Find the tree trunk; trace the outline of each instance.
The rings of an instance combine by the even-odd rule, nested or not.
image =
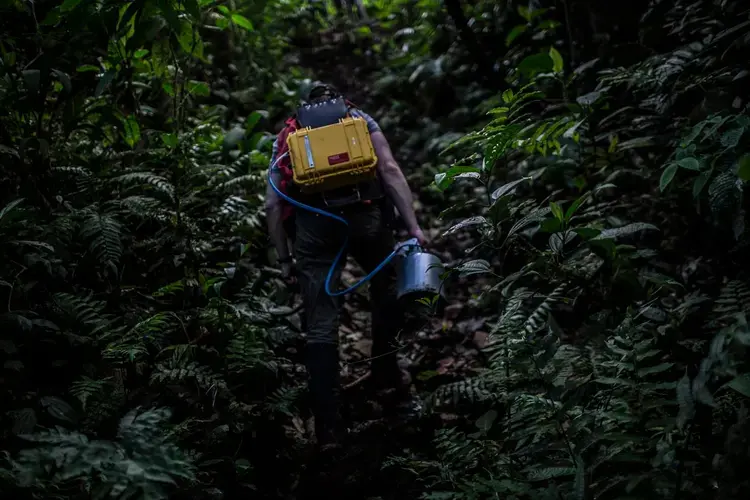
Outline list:
[[[446,9],[451,18],[452,18],[461,39],[474,59],[475,64],[477,64],[478,70],[492,87],[497,88],[501,87],[499,75],[494,71],[493,64],[494,58],[491,53],[482,47],[474,33],[469,26],[468,21],[462,9],[460,0],[445,0]]]

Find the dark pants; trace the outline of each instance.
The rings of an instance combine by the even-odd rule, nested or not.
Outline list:
[[[331,282],[332,291],[339,291],[343,286],[340,282],[341,269],[349,252],[368,274],[394,249],[395,241],[384,220],[381,204],[375,202],[369,205],[360,204],[329,211],[346,219],[349,227],[331,218],[303,210],[296,210],[295,250],[298,278],[305,308],[308,346],[307,365],[310,378],[310,390],[318,440],[325,441],[325,436],[335,426],[337,418],[339,379],[338,334],[340,307],[345,297],[330,297],[325,290],[325,281],[333,262],[341,247],[348,232],[349,242]],[[390,264],[369,280],[372,321],[372,375],[375,383],[383,387],[394,386],[400,379],[394,343],[400,323],[400,314],[395,296],[395,271]]]

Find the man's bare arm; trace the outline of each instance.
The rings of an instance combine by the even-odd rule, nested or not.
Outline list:
[[[378,171],[383,181],[384,186],[388,195],[392,200],[403,219],[410,235],[423,239],[422,233],[413,208],[413,197],[403,172],[393,156],[391,149],[385,136],[380,130],[371,134],[373,144],[378,160]]]

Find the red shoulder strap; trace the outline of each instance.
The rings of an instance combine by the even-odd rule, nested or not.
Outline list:
[[[296,116],[290,116],[285,122],[286,125],[294,130],[296,130],[298,127]]]

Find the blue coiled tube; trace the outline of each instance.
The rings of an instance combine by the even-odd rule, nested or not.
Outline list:
[[[331,291],[331,282],[338,264],[346,249],[349,238],[347,234],[343,243],[329,270],[325,283],[325,291],[330,296],[341,296],[350,293],[368,281],[385,267],[398,253],[403,248],[409,246],[420,246],[415,242],[407,242],[400,245],[393,251],[372,271],[358,282],[346,289],[334,292]],[[280,190],[273,181],[271,172],[278,162],[288,154],[288,152],[278,157],[269,169],[269,183],[273,190],[281,197],[288,202],[296,206],[309,211],[332,218],[342,223],[348,227],[348,223],[344,218],[315,207],[310,206],[297,201],[283,193]]]

